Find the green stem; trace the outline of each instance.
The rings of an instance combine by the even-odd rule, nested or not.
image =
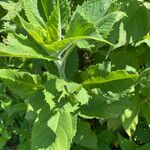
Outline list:
[[[64,78],[62,79],[66,80],[65,70],[66,66],[67,59],[70,54],[74,48],[75,44],[71,44],[73,45],[69,45],[71,46],[67,48],[65,53],[63,57],[61,56],[59,56],[59,59],[61,60],[57,60],[55,63],[57,67],[59,74],[60,78]]]
[[[66,80],[65,69],[63,66],[63,64],[62,60],[57,60],[55,63],[57,67],[59,73],[59,77],[65,80]]]

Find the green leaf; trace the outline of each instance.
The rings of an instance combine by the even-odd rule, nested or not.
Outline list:
[[[17,47],[13,46],[7,46],[4,44],[0,43],[0,56],[9,57],[13,57],[28,58],[32,58],[47,59],[45,58],[41,55],[35,52],[32,48],[28,47],[28,50],[25,49],[27,46],[20,45],[22,46],[22,49],[18,49]],[[18,44],[20,44],[19,42]]]
[[[130,102],[131,102],[130,107],[129,107],[126,109],[124,111],[121,117],[122,124],[124,128],[130,137],[131,137],[132,133],[132,130],[133,132],[136,128],[137,123],[138,125],[138,114],[140,110],[140,103],[138,102],[138,98],[136,97],[131,97]]]
[[[70,150],[70,145],[72,142],[72,138],[74,137],[76,130],[76,118],[69,113],[65,113],[65,112],[54,114],[52,117],[49,112],[48,107],[44,107],[43,109],[44,109],[41,115],[48,115],[47,116],[46,121],[45,119],[44,121],[42,116],[41,116],[42,120],[38,120],[40,121],[34,123],[34,125],[32,133],[32,139],[31,150],[39,149],[52,150]],[[51,116],[51,118],[49,120],[48,118]],[[48,116],[49,114],[50,116]]]
[[[7,114],[8,112],[8,117],[10,117],[15,114],[18,113],[25,112],[27,108],[26,104],[24,103],[17,103],[19,104],[12,105],[10,108],[6,109]]]
[[[138,75],[134,74],[128,74],[126,71],[122,70],[116,70],[118,71],[113,71],[108,74],[104,76],[97,74],[93,74],[93,76],[90,76],[89,74],[89,78],[86,77],[84,80],[84,75],[82,79],[83,79],[82,83],[84,87],[89,88],[100,88],[100,87],[105,91],[107,91],[109,89],[115,92],[118,92],[126,89],[135,84],[135,82],[138,77]],[[93,73],[94,71],[96,72],[95,68],[93,66]],[[87,70],[85,74],[87,73],[87,75],[88,77],[88,70]],[[91,70],[92,72],[92,69]]]
[[[150,68],[145,69],[143,72],[142,71],[139,77],[140,90],[142,94],[143,95],[147,97],[150,97],[150,91],[149,93],[150,89]]]
[[[70,19],[71,14],[70,1],[68,0],[59,0],[60,4],[60,10],[61,24],[62,29],[63,28],[67,27],[69,19]]]
[[[97,89],[94,89],[90,92],[92,92],[92,97],[88,104],[84,105],[79,109],[81,113],[81,116],[87,118],[96,118],[109,119],[113,118],[113,119],[118,117],[122,114],[125,109],[130,107],[131,103],[128,96],[124,96],[114,93],[110,92],[110,91],[106,93],[102,93],[101,91]]]
[[[150,148],[150,143],[149,143],[147,144],[146,144],[136,149],[137,150],[149,150]]]
[[[71,150],[88,150],[88,148],[82,147],[78,145],[72,145]]]
[[[28,100],[28,106],[29,108],[27,109],[33,110],[35,113],[39,111],[45,103],[45,101],[44,103],[45,98],[43,90],[39,90],[41,91],[37,91],[34,95],[30,96],[27,100]]]
[[[43,8],[44,13],[47,20],[49,19],[49,17],[53,11],[56,5],[56,0],[41,0],[41,4]]]
[[[46,26],[44,21],[42,17],[41,18],[40,13],[38,7],[38,0],[22,0],[24,1],[24,5],[25,13],[27,17],[29,22],[32,24],[41,25],[39,26],[45,27]]]
[[[6,2],[4,1],[0,1],[0,5],[5,9],[9,12],[1,19],[6,20],[8,20],[9,21],[15,18],[22,9],[23,7],[23,0],[19,0],[18,2],[14,2],[10,1]]]
[[[66,62],[65,63],[65,74],[67,79],[72,79],[77,71],[78,71],[79,61],[77,49],[74,49],[69,55],[67,58]]]
[[[30,141],[29,140],[22,143],[19,144],[17,148],[17,150],[23,150],[21,149],[25,150],[29,150],[30,148]]]
[[[64,39],[57,42],[55,42],[51,44],[45,46],[49,52],[60,51],[66,50],[68,48],[73,44],[80,40],[85,39],[89,40],[90,39],[95,40],[101,42],[107,43],[111,45],[112,45],[112,44],[100,37],[88,36],[75,36],[77,37],[72,37],[64,38]]]
[[[6,143],[10,138],[9,132],[7,130],[5,126],[3,121],[0,119],[0,135],[1,133],[0,142],[0,149],[3,149]]]
[[[125,15],[126,14],[120,11],[116,11],[116,12],[109,13],[109,14],[104,16],[101,20],[96,23],[96,27],[98,28],[98,33],[104,38],[106,38],[113,29],[114,24],[124,17]]]
[[[17,94],[22,97],[26,97],[33,94],[38,90],[44,87],[40,84],[40,81],[38,77],[39,76],[28,74],[30,73],[24,72],[20,72],[17,70],[5,69],[1,69],[0,72],[0,78],[6,85],[7,86],[10,88],[11,88],[11,90]]]
[[[131,150],[136,149],[136,145],[133,141],[129,140],[126,139],[119,134],[118,135],[119,141],[121,149],[122,150]]]
[[[122,12],[117,11],[112,13],[109,13],[107,16],[106,14],[112,2],[111,0],[97,0],[93,1],[89,1],[85,2],[80,6],[77,8],[72,18],[70,25],[72,27],[75,21],[77,22],[77,21],[81,23],[81,18],[82,18],[88,22],[92,23],[96,26],[98,33],[104,37],[106,37],[112,29],[113,25],[121,19],[125,14]],[[76,22],[76,29],[78,24]],[[84,25],[84,22],[83,23]]]
[[[60,13],[58,15],[58,12],[57,11],[58,16],[60,15],[61,16],[57,19],[60,19],[61,23],[61,28],[63,28],[67,26],[68,21],[71,14],[70,7],[70,2],[67,0],[59,0],[59,7],[57,1],[55,0],[41,0],[41,2],[45,15],[47,21],[49,22],[49,19],[55,24],[53,20],[51,19],[54,17],[56,19],[54,16],[55,12],[56,14],[56,8],[57,10],[60,9]]]
[[[0,139],[0,148],[3,149],[8,140],[8,139],[2,136]]]
[[[47,41],[48,43],[47,38],[47,33],[45,29],[41,26],[40,25],[27,22],[20,16],[19,17],[21,24],[26,31],[27,31],[30,36],[31,34],[31,36],[35,41],[43,46],[44,46]]]
[[[36,44],[37,43],[31,42],[31,40],[26,37],[22,35],[15,35],[15,36],[11,34],[10,33],[7,40],[7,44],[9,45],[6,45],[2,43],[0,43],[0,56],[8,56],[13,57],[28,58],[32,58],[47,59],[49,60],[50,59],[55,57],[48,56],[47,52],[43,51],[45,50],[41,48]]]
[[[145,35],[149,32],[150,24],[149,18],[150,12],[150,7],[146,4],[148,3],[141,3],[140,1],[136,1],[130,0],[132,1],[121,1],[123,2],[117,5],[120,7],[119,10],[125,12],[128,17],[126,17],[118,23],[114,29],[114,30],[110,36],[111,41],[115,41],[113,43],[117,41],[118,45],[117,43],[116,47],[119,47],[126,44],[133,43],[138,42],[136,41],[142,40]]]
[[[78,122],[77,128],[77,132],[74,138],[74,141],[75,143],[87,148],[92,148],[96,149],[97,147],[97,139],[96,134],[92,131],[88,122]]]
[[[84,2],[80,7],[79,5],[75,12],[74,16],[78,13],[82,16],[89,22],[93,22],[95,23],[99,21],[99,19],[100,19],[107,13],[108,9],[110,6],[112,2],[111,0],[90,0],[86,2]]]
[[[49,105],[51,109],[55,109],[58,108],[61,110],[68,112],[73,112],[80,107],[77,105],[82,105],[87,104],[90,98],[87,91],[79,84],[72,82],[67,82],[61,79],[57,78],[51,78],[50,80],[45,83],[45,87],[44,92],[43,90],[45,96],[45,100]]]
[[[142,106],[142,108],[141,108],[144,116],[147,122],[149,127],[150,127],[150,114],[149,116],[150,112],[150,104],[148,100],[147,102],[145,102]]]
[[[134,136],[136,136],[138,140],[138,143],[143,143],[143,145],[148,143],[149,141],[149,132],[150,130],[146,123],[145,119],[141,124],[142,125],[139,124],[137,125],[136,130],[134,133]],[[143,125],[146,127],[141,126]],[[135,140],[136,142],[136,139]]]
[[[103,77],[107,76],[110,72],[111,74],[111,63],[109,62],[103,62],[102,64],[98,64],[89,66],[86,70],[87,71],[82,71],[81,74],[82,79],[84,80],[88,80],[89,78],[102,76]]]
[[[81,104],[82,105],[83,105],[87,104],[90,98],[90,94],[89,96],[88,93],[84,88],[81,88],[78,92],[77,94],[77,91],[75,95],[74,93],[74,96],[75,100]]]
[[[149,55],[147,55],[148,51],[146,47],[144,48],[142,45],[138,47],[133,46],[129,45],[130,46],[119,48],[115,50],[117,51],[112,51],[109,55],[110,60],[113,65],[115,65],[115,69],[124,69],[128,66],[135,68],[137,71],[141,68],[139,68],[139,63],[141,63],[141,61],[143,58],[140,57],[145,54],[148,58],[147,58],[149,61]],[[144,61],[145,61],[146,56],[145,58],[144,56]],[[134,72],[136,72],[135,70]]]
[[[57,1],[57,5],[51,14],[51,15],[48,20],[47,23],[46,23],[49,34],[49,39],[50,37],[51,42],[55,42],[59,40],[61,40],[62,36],[61,26],[60,9],[59,0]]]
[[[101,42],[104,42],[109,44],[112,44],[102,38],[100,35],[99,36],[94,25],[92,23],[90,23],[86,19],[84,19],[84,17],[80,16],[80,14],[75,15],[75,17],[74,17],[69,26],[69,29],[65,37],[62,41],[62,27],[61,27],[61,17],[60,15],[61,11],[60,9],[63,2],[62,2],[59,4],[59,1],[57,1],[57,4],[51,15],[47,23],[47,29],[49,33],[49,35],[47,36],[47,34],[46,31],[42,32],[43,33],[42,36],[40,36],[42,34],[40,33],[42,31],[42,28],[40,29],[38,26],[40,24],[34,25],[35,23],[34,22],[29,22],[32,23],[33,25],[27,24],[26,22],[21,19],[22,24],[24,27],[29,33],[36,41],[45,47],[49,52],[58,51],[67,49],[68,47],[77,41],[79,40],[88,39],[96,40]],[[64,6],[67,1],[64,1]],[[34,30],[32,29],[33,28],[33,25],[35,26]],[[54,42],[54,43],[51,43],[51,42]],[[48,44],[48,43],[51,43],[51,44]],[[67,3],[66,5],[68,5]]]
[[[66,35],[66,37],[73,37],[86,36],[101,37],[98,34],[96,29],[93,23],[89,22],[82,15],[78,13],[76,13],[72,18],[69,25]]]
[[[104,150],[112,150],[110,148],[110,144],[114,141],[116,140],[116,136],[117,135],[113,134],[114,133],[109,130],[103,130],[97,135],[98,143],[98,147],[103,147]]]
[[[144,43],[146,43],[150,48],[150,36],[145,36],[144,39]]]
[[[67,39],[68,37],[68,39],[75,38],[82,40],[84,39],[86,40],[90,39],[95,40],[101,42],[107,43],[111,45],[112,44],[102,38],[98,33],[98,31],[94,23],[91,22],[83,15],[77,11],[73,16],[71,19],[65,38]]]

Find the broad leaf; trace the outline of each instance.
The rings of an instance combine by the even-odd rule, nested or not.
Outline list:
[[[121,19],[124,15],[124,13],[122,12],[117,11],[109,14],[107,16],[106,14],[112,2],[111,0],[97,0],[93,1],[89,1],[85,2],[80,6],[77,8],[71,20],[70,26],[73,26],[73,24],[75,21],[76,20],[81,23],[81,16],[86,20],[88,21],[86,22],[90,22],[92,23],[97,27],[98,33],[104,37],[106,37],[112,29],[113,25]],[[78,24],[76,22],[76,29]],[[83,23],[84,25],[84,22]]]
[[[40,115],[46,115],[48,117],[44,117],[44,118],[41,116],[39,119],[41,118],[42,120],[39,120],[40,121],[34,123],[34,125],[32,133],[32,144],[31,148],[32,150],[36,149],[55,150],[70,150],[70,145],[75,134],[76,130],[76,119],[69,113],[65,113],[65,112],[54,114],[52,117],[49,112],[48,107],[43,107],[44,110],[42,110]],[[50,119],[48,118],[51,117]],[[45,120],[43,120],[44,119],[45,118]]]
[[[95,118],[109,119],[113,118],[113,119],[118,117],[124,112],[122,111],[130,107],[131,103],[128,96],[122,96],[115,93],[109,92],[103,94],[100,90],[94,89],[92,92],[92,97],[88,104],[84,105],[85,106],[80,107],[81,116],[87,118]]]
[[[146,144],[142,146],[141,146],[135,150],[149,150],[150,148],[150,143],[149,143],[147,144]]]
[[[93,149],[97,148],[97,139],[96,135],[91,129],[89,123],[85,122],[78,122],[77,128],[77,132],[74,139],[74,142],[77,144],[87,148],[95,148]]]
[[[112,141],[116,140],[116,135],[110,130],[102,130],[97,136],[98,141],[97,144],[98,142],[98,147],[101,147],[105,150],[111,150],[110,147],[110,143],[111,145]]]
[[[104,16],[101,20],[96,23],[96,27],[98,28],[98,32],[102,37],[106,38],[113,29],[114,24],[124,17],[125,15],[123,12],[119,11],[114,11],[116,12],[109,13],[109,14]]]
[[[108,89],[113,91],[115,92],[119,92],[120,90],[120,92],[128,88],[136,83],[135,81],[137,80],[138,76],[139,75],[133,74],[129,74],[123,70],[119,70],[117,71],[113,71],[103,76],[102,73],[100,76],[97,72],[97,74],[93,74],[93,76],[90,76],[89,74],[89,78],[85,78],[84,80],[84,76],[82,77],[83,81],[82,83],[84,87],[89,88],[102,88],[102,90],[107,91]],[[93,69],[93,73],[94,71],[96,72],[96,70],[94,70],[94,67]],[[88,69],[87,71],[87,77],[88,75]]]
[[[142,111],[145,118],[147,122],[149,127],[150,127],[150,114],[149,116],[150,112],[150,104],[148,100],[147,102],[145,102],[142,106]]]
[[[128,0],[127,2],[123,0],[120,6],[118,2],[118,4],[120,8],[121,11],[125,12],[128,17],[126,17],[119,23],[118,24],[114,29],[114,30],[110,36],[110,38],[113,40],[110,40],[115,42],[117,41],[118,45],[117,43],[116,47],[119,47],[126,44],[133,43],[138,42],[136,41],[142,40],[145,35],[149,32],[150,24],[149,18],[150,12],[150,10],[149,3],[142,3],[139,1]]]
[[[143,96],[150,97],[150,91],[149,93],[150,89],[150,68],[145,69],[140,75],[139,78],[140,90]]]
[[[126,109],[124,111],[121,117],[122,124],[124,128],[130,137],[132,135],[132,131],[135,131],[136,127],[136,126],[138,123],[138,114],[140,110],[140,103],[138,102],[138,98],[136,97],[131,97],[130,102],[130,106]]]
[[[83,15],[84,19],[88,20],[89,22],[93,22],[95,23],[99,21],[99,19],[100,19],[107,13],[108,9],[110,6],[112,2],[111,0],[90,0],[86,2],[85,2],[80,6],[76,9],[74,16],[75,19],[76,14],[78,14],[79,13],[82,17]]]
[[[26,37],[22,35],[18,35],[14,36],[15,35],[10,34],[8,38],[7,45],[8,43],[7,47],[5,44],[1,43],[0,44],[0,56],[8,56],[13,57],[28,58],[32,58],[47,59],[51,59],[50,55],[49,57],[48,55],[42,47],[41,48],[36,44]]]
[[[129,140],[126,139],[119,134],[118,135],[119,143],[122,150],[131,150],[136,149],[136,145],[133,141]]]
[[[50,150],[70,150],[70,145],[71,147],[72,140],[75,135],[76,131],[76,117],[75,117],[68,113],[63,113],[56,116],[58,117],[54,119],[52,118],[48,123],[49,125],[55,133],[57,137],[56,136],[55,142],[51,145]],[[56,126],[54,126],[54,121],[55,123]]]
[[[20,72],[17,70],[5,69],[1,69],[0,72],[0,78],[6,85],[7,86],[10,88],[12,88],[10,89],[21,97],[26,97],[33,94],[38,90],[44,87],[40,84],[40,81],[38,77],[39,76],[28,74],[30,73],[24,72]]]

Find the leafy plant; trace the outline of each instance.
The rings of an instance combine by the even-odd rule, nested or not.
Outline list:
[[[1,32],[2,41],[0,44],[0,113],[0,149],[35,150],[79,150],[120,149],[129,149],[144,150],[150,148],[149,143],[150,138],[149,133],[149,125],[150,121],[149,114],[149,89],[150,85],[149,80],[150,73],[149,66],[149,24],[150,3],[142,1],[102,0],[74,1],[68,0],[8,0],[0,2],[4,14],[1,18],[2,27]],[[142,19],[144,25],[140,24]]]

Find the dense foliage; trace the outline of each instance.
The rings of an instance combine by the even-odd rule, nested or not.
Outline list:
[[[0,87],[0,150],[115,150],[150,150],[150,46],[150,2],[142,0],[0,0]]]

